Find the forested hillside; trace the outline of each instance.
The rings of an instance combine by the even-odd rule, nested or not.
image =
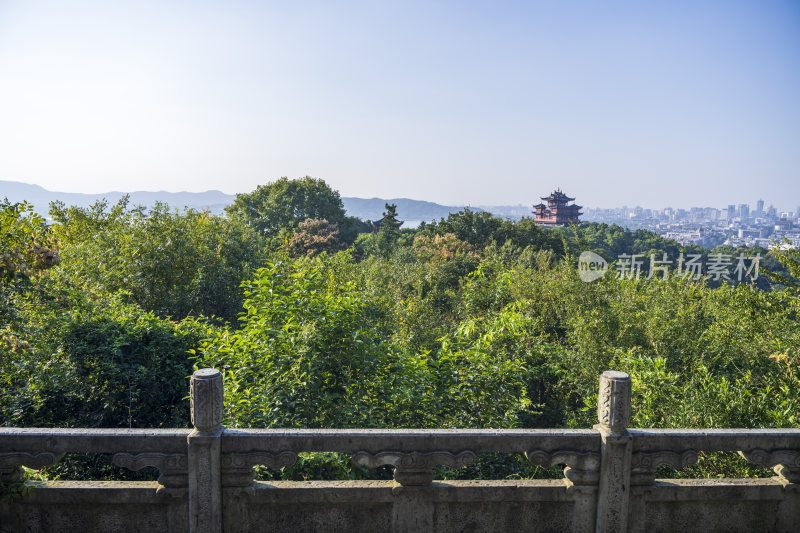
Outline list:
[[[653,233],[597,224],[543,230],[527,217],[515,223],[468,209],[417,229],[400,228],[403,214],[388,204],[378,228],[345,214],[339,194],[319,179],[274,181],[236,199],[221,216],[159,204],[149,211],[121,200],[116,204],[98,203],[89,208],[52,204],[50,226],[23,204],[0,204],[0,419],[5,426],[92,427],[167,427],[188,425],[188,377],[194,368],[212,366],[225,372],[226,424],[235,427],[451,427],[492,428],[591,427],[598,375],[608,368],[630,372],[634,385],[633,427],[796,427],[800,421],[800,298],[796,279],[800,274],[797,251],[686,249]],[[577,256],[590,249],[612,261],[620,255],[760,254],[762,272],[756,281],[619,278],[612,273],[589,284],[578,277]],[[281,472],[260,472],[266,477],[384,476],[353,467],[342,457],[308,453],[298,464]],[[489,477],[550,475],[511,457],[484,457],[468,474]],[[764,472],[722,453],[701,459],[690,475],[758,475]],[[75,457],[49,469],[48,475],[80,476],[87,472],[132,476],[110,469],[103,458]]]

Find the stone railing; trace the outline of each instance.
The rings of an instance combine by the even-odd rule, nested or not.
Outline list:
[[[223,386],[220,372],[205,368],[194,373],[191,380],[191,418],[194,429],[147,430],[0,428],[0,477],[13,481],[22,465],[34,468],[55,464],[66,452],[113,454],[113,464],[133,470],[154,466],[159,472],[158,482],[78,482],[58,481],[31,483],[32,491],[0,506],[0,531],[333,531],[800,531],[800,429],[760,429],[687,430],[629,429],[631,380],[625,373],[609,371],[601,375],[597,426],[587,430],[333,430],[229,429],[223,427]],[[373,468],[384,465],[394,466],[394,481],[360,481],[254,482],[253,465],[277,468],[295,463],[300,452],[340,452],[351,454],[355,464]],[[481,452],[523,453],[531,463],[545,467],[564,465],[564,480],[433,481],[433,468],[438,465],[456,468],[471,464]],[[777,476],[769,479],[655,480],[656,468],[666,464],[680,470],[697,462],[700,451],[738,451],[743,459],[775,470]]]

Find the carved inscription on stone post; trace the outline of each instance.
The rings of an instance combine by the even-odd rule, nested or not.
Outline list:
[[[630,414],[631,381],[629,376],[623,372],[607,371],[601,375],[598,403],[598,423],[595,427],[601,434],[601,462],[598,495],[596,530],[600,532],[626,531],[630,487],[632,439],[627,430]]]
[[[192,377],[190,383],[191,421],[198,432],[213,431],[221,426],[223,415],[223,404],[224,398],[222,376],[217,369],[202,369],[195,372]]]
[[[631,382],[630,378],[626,373],[614,371],[606,371],[601,375],[600,384],[600,390],[598,402],[598,416],[599,426],[613,434],[626,434],[630,418],[630,408]]]
[[[194,372],[190,382],[191,404],[191,419],[195,429],[187,436],[188,454],[189,515],[191,533],[200,532],[220,533],[222,529],[222,511],[220,442],[223,429],[222,425],[223,385],[221,373],[215,369],[202,369]]]

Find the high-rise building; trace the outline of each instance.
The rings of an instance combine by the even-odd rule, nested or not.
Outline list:
[[[764,213],[764,200],[760,198],[757,202],[757,207],[755,215],[758,216],[762,216]]]
[[[728,220],[732,220],[736,215],[736,206],[732,204],[729,204],[727,210],[727,216]]]
[[[738,216],[743,219],[748,218],[749,216],[749,205],[747,204],[739,204],[738,209]]]

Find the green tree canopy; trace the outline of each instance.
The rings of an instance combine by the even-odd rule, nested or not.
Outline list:
[[[465,242],[478,249],[482,250],[493,244],[500,247],[507,243],[521,249],[531,246],[535,249],[549,249],[559,254],[563,254],[562,236],[553,230],[539,227],[531,217],[524,217],[518,221],[504,220],[485,211],[476,211],[466,208],[456,213],[452,213],[445,219],[420,226],[420,232],[429,235],[443,235],[452,234],[459,240]]]
[[[438,222],[430,225],[435,232],[440,234],[453,233],[458,239],[477,247],[482,248],[491,243],[503,223],[502,219],[484,211],[477,212],[466,208],[459,212],[448,215],[447,219],[442,219]]]
[[[387,204],[384,205],[386,209],[380,222],[378,232],[374,239],[377,252],[383,256],[387,256],[391,254],[395,248],[400,235],[400,227],[402,223],[398,218],[396,204]]]
[[[108,211],[106,202],[99,202],[90,208],[68,207],[58,203],[51,204],[51,214],[56,222],[54,230],[62,245],[63,263],[59,275],[70,278],[98,294],[124,291],[133,302],[161,317],[170,316],[177,319],[192,315],[217,316],[233,322],[240,311],[242,299],[240,284],[258,267],[266,256],[262,238],[240,221],[191,210],[180,213],[159,202],[149,213],[140,208],[129,209],[125,198]]]
[[[258,187],[251,193],[238,194],[232,204],[226,208],[226,212],[233,217],[239,217],[260,233],[272,236],[279,234],[282,230],[293,229],[301,222],[308,219],[326,219],[329,223],[341,226],[346,223],[345,211],[339,193],[331,188],[324,180],[307,177],[299,179],[290,179],[283,177],[276,181]]]
[[[380,230],[386,232],[390,232],[395,234],[399,234],[399,229],[402,223],[402,222],[398,220],[397,209],[397,204],[390,204],[386,203],[385,206],[386,211],[382,213],[383,216],[380,223]]]

